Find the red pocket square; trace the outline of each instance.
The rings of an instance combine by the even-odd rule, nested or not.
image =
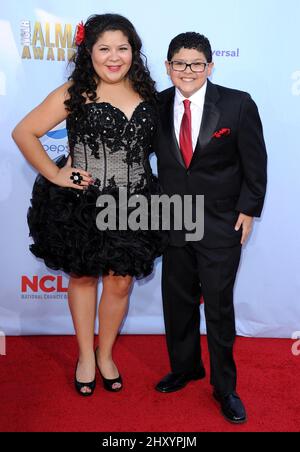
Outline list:
[[[231,131],[231,129],[229,128],[223,128],[217,131],[213,134],[213,137],[217,138],[221,138],[222,136],[226,136],[230,135]]]

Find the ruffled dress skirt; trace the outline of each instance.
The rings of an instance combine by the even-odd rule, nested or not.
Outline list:
[[[165,231],[145,230],[99,230],[96,223],[96,218],[101,208],[96,206],[96,201],[100,194],[99,187],[92,185],[82,191],[75,188],[61,187],[52,183],[39,173],[35,181],[32,192],[31,203],[27,215],[29,235],[34,240],[29,249],[36,257],[44,260],[46,266],[54,270],[60,270],[80,276],[96,276],[107,275],[110,271],[115,275],[130,275],[138,279],[148,276],[153,270],[155,259],[162,254],[168,243],[168,235]],[[156,178],[152,177],[151,187],[144,189],[139,193],[147,196],[154,194],[159,194],[159,187]],[[67,157],[62,156],[56,164],[63,167]],[[118,201],[118,189],[108,191]]]

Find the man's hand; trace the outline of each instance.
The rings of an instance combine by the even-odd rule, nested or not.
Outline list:
[[[243,245],[246,241],[252,229],[253,219],[253,217],[240,213],[235,228],[236,231],[239,231],[242,225],[242,232],[241,245]]]

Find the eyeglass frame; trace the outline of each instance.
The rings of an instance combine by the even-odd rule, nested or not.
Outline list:
[[[204,73],[207,66],[209,66],[210,63],[206,62],[188,63],[182,61],[178,61],[174,60],[176,61],[168,61],[168,62],[172,69],[173,70],[177,72],[182,72],[186,71],[187,67],[190,67],[191,72],[196,73]],[[201,64],[205,65],[203,71],[193,71],[191,66],[194,64]],[[185,64],[185,69],[181,70],[177,70],[173,68],[173,63],[177,63],[175,62]]]

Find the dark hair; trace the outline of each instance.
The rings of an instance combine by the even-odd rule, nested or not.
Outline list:
[[[131,81],[134,90],[146,101],[155,102],[157,94],[155,87],[155,83],[151,77],[147,65],[147,58],[141,53],[142,42],[133,25],[129,20],[122,16],[117,14],[105,14],[101,15],[93,15],[89,17],[84,26],[85,30],[85,36],[83,42],[77,47],[77,51],[70,61],[75,67],[69,79],[74,83],[68,88],[69,98],[65,101],[66,109],[71,113],[75,113],[80,116],[83,111],[83,106],[86,102],[86,98],[83,94],[87,96],[90,101],[97,101],[97,96],[96,89],[98,76],[95,71],[92,62],[90,54],[94,45],[97,41],[100,35],[107,31],[115,31],[120,30],[127,37],[132,49],[132,65],[127,75]]]
[[[169,46],[167,58],[169,62],[177,52],[182,48],[191,49],[195,49],[204,54],[206,58],[208,63],[212,63],[212,51],[210,43],[208,39],[204,35],[194,32],[187,32],[178,35],[174,38],[172,40]]]

